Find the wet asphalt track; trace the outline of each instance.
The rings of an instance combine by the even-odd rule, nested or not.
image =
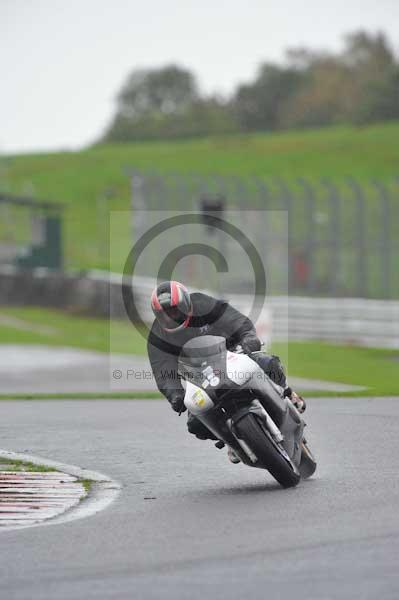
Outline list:
[[[0,402],[0,446],[7,450],[24,451],[104,472],[123,483],[121,496],[109,509],[93,517],[71,523],[0,533],[0,600],[147,599],[268,598],[392,600],[399,598],[399,399],[313,399],[308,402],[309,439],[321,465],[315,477],[292,490],[283,490],[263,471],[228,463],[224,450],[218,452],[210,442],[200,442],[185,433],[185,419],[176,417],[163,401],[62,401]]]

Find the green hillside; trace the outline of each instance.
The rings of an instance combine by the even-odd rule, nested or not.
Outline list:
[[[67,263],[69,267],[107,268],[105,216],[105,209],[121,209],[129,207],[130,184],[127,172],[132,169],[165,172],[269,177],[278,175],[290,182],[301,176],[316,181],[326,176],[337,182],[350,175],[366,186],[373,178],[389,182],[399,175],[399,122],[361,128],[337,127],[317,130],[268,134],[238,135],[188,141],[154,142],[95,147],[83,151],[14,156],[6,158],[0,174],[0,187],[14,193],[29,195],[33,194],[38,198],[67,203],[66,241]],[[105,203],[100,200],[108,192],[110,197]]]

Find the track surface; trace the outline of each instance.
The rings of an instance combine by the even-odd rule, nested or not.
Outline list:
[[[228,463],[224,450],[218,452],[210,442],[200,442],[185,433],[185,420],[174,415],[163,401],[66,401],[0,402],[0,445],[7,450],[24,451],[102,471],[122,482],[124,489],[116,502],[100,514],[77,522],[16,531],[0,532],[0,597],[9,600],[171,599],[294,598],[310,600],[343,599],[397,599],[399,595],[399,481],[398,477],[399,399],[311,399],[308,406],[309,441],[319,460],[317,476],[291,490],[283,490],[263,471]]]

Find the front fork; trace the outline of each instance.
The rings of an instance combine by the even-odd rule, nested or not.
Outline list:
[[[254,413],[257,417],[261,419],[272,437],[276,444],[280,444],[283,442],[284,438],[281,432],[273,420],[258,400],[253,400],[249,406],[245,406],[234,414],[234,422],[231,417],[225,422],[242,449],[253,464],[255,464],[258,460],[257,456],[252,451],[246,442],[238,437],[234,426],[240,419],[249,413]]]
[[[273,439],[278,443],[283,442],[284,438],[281,432],[273,420],[262,405],[258,400],[253,400],[249,407],[245,406],[234,414],[234,423],[236,423],[244,416],[249,412],[257,415],[263,421],[270,433]],[[229,419],[231,426],[229,426],[231,430],[234,425],[232,419]]]
[[[252,464],[256,461],[256,457],[244,440],[239,439],[236,434],[234,424],[236,423],[249,412],[254,413],[263,424],[269,433],[272,439],[279,448],[281,452],[295,467],[299,466],[301,459],[301,442],[303,435],[304,423],[297,411],[290,401],[287,401],[286,414],[280,430],[263,406],[258,400],[253,400],[249,406],[244,407],[235,413],[233,418],[227,419],[227,425],[243,451],[250,460]]]

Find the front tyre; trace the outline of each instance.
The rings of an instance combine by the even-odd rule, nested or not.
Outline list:
[[[287,488],[296,486],[300,480],[300,475],[294,471],[291,465],[282,455],[276,446],[257,419],[254,414],[248,413],[235,424],[235,428],[237,437],[243,440],[255,454],[259,461],[283,487]]]

